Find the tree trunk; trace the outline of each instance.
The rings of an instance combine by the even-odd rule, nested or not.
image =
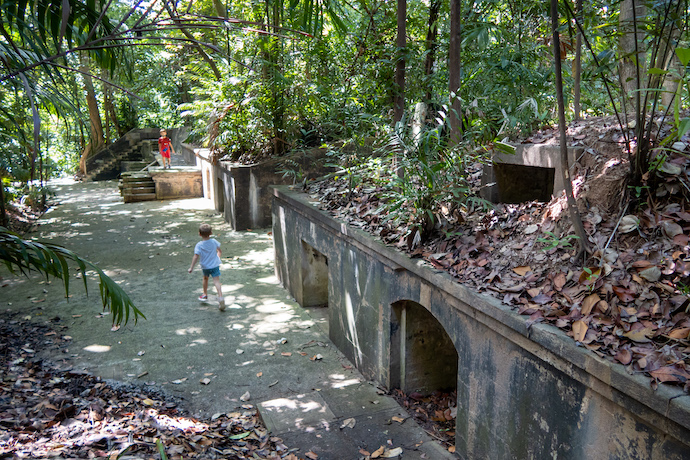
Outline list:
[[[560,139],[561,167],[561,173],[563,178],[569,213],[574,228],[579,240],[580,254],[584,252],[589,253],[590,247],[587,234],[586,234],[574,196],[570,174],[567,146],[565,112],[560,47],[560,41],[558,29],[558,0],[551,0],[551,16],[553,39],[553,48],[555,68],[556,92],[556,96],[558,104],[558,115]]]
[[[431,0],[431,3],[429,7],[429,12],[428,29],[426,39],[426,54],[424,70],[426,90],[425,102],[428,104],[432,101],[433,96],[432,92],[433,88],[432,78],[435,61],[435,55],[438,45],[437,41],[438,29],[438,17],[440,8],[442,4],[441,0]]]
[[[577,27],[575,51],[575,59],[573,63],[573,102],[574,120],[581,120],[581,108],[580,104],[581,98],[581,68],[582,35],[579,28]],[[579,24],[583,24],[583,4],[582,0],[576,0],[576,9],[577,21]]]
[[[7,228],[8,224],[7,220],[7,216],[5,207],[5,203],[4,184],[2,181],[2,177],[0,177],[0,223],[3,227]]]
[[[406,22],[407,0],[397,0],[397,33],[396,42],[397,54],[395,76],[394,116],[394,123],[398,123],[403,119],[405,107],[405,73],[406,33]]]
[[[88,156],[101,150],[104,145],[104,139],[103,128],[97,100],[92,80],[88,63],[88,58],[83,57],[80,69],[83,74],[84,89],[89,113],[90,125],[90,140],[83,152],[80,162],[80,168],[82,173],[86,173],[86,160]]]
[[[450,103],[449,119],[450,123],[450,141],[451,145],[458,144],[462,138],[462,110],[459,92],[461,81],[461,61],[460,57],[461,47],[461,0],[450,0],[450,32],[449,55],[449,81]]]
[[[621,33],[619,40],[619,75],[622,87],[625,106],[624,113],[639,112],[640,106],[640,91],[636,91],[644,86],[643,80],[646,73],[644,38],[644,31],[640,21],[645,17],[646,9],[642,0],[622,0],[620,7],[619,26]]]

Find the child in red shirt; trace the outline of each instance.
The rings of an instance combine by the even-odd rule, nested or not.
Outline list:
[[[171,166],[171,159],[170,161],[171,152],[175,154],[172,144],[171,139],[166,136],[166,129],[160,129],[160,133],[161,137],[158,139],[159,149],[161,155],[163,159],[163,168],[166,169],[166,163],[169,170]]]

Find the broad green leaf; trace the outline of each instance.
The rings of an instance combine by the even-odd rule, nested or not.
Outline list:
[[[647,72],[651,75],[665,75],[669,73],[668,70],[666,70],[658,68],[650,68]]]
[[[683,66],[687,66],[690,61],[690,48],[680,48],[680,47],[675,50],[678,57],[680,61]]]
[[[504,153],[509,154],[515,154],[516,149],[515,146],[501,142],[494,142],[494,147],[498,150]]]

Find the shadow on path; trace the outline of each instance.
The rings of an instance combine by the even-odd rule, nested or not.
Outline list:
[[[159,386],[185,401],[186,410],[200,417],[231,412],[246,404],[257,404],[269,428],[285,439],[286,444],[317,453],[320,459],[360,458],[359,448],[372,452],[391,441],[390,447],[402,446],[404,458],[445,458],[448,454],[422,432],[392,399],[377,393],[376,388],[365,380],[323,334],[323,314],[312,317],[292,300],[274,277],[272,240],[269,229],[236,233],[215,213],[209,200],[195,199],[124,204],[114,182],[78,183],[54,183],[57,204],[45,215],[33,237],[66,246],[95,263],[123,286],[148,319],[111,331],[110,316],[102,313],[97,284],[90,278],[88,298],[80,281],[71,283],[71,298],[65,300],[61,285],[36,276],[29,278],[7,278],[0,302],[38,321],[49,321],[71,339],[68,349],[52,349],[46,357],[63,367],[86,371],[103,378]],[[210,223],[222,249],[221,280],[229,309],[220,313],[213,294],[208,304],[196,301],[201,289],[201,272],[187,273],[201,222]],[[354,427],[340,428],[349,417],[358,420]],[[395,416],[407,420],[402,423],[390,421]]]

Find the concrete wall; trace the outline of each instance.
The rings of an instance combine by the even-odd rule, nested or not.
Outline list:
[[[290,164],[292,168],[300,169],[306,179],[320,177],[331,170],[324,166],[325,149],[315,149],[309,152],[271,159],[257,164],[247,165],[224,161],[214,164],[210,159],[208,151],[197,150],[197,157],[201,160],[204,188],[204,196],[213,200],[216,211],[223,213],[225,221],[229,223],[234,230],[245,230],[255,228],[264,228],[271,225],[271,208],[272,196],[269,186],[293,184],[293,178],[285,177],[280,171]]]
[[[484,166],[482,178],[482,187],[480,194],[482,198],[495,203],[501,202],[514,203],[533,200],[548,201],[552,196],[556,196],[564,190],[564,184],[561,170],[562,165],[560,149],[560,145],[542,144],[521,144],[515,146],[515,154],[508,154],[498,150],[493,152],[490,164]],[[569,165],[573,165],[584,153],[584,147],[570,147],[567,149]]]
[[[174,170],[151,170],[149,172],[155,184],[156,198],[158,200],[185,198],[194,198],[203,196],[202,175],[199,170],[190,167],[188,171],[178,167]]]
[[[582,348],[558,329],[537,323],[528,329],[524,318],[491,297],[479,295],[455,282],[446,274],[391,249],[363,233],[331,218],[311,203],[309,197],[282,187],[274,188],[273,227],[277,277],[298,301],[305,298],[305,248],[312,248],[328,260],[329,337],[366,376],[389,387],[405,379],[408,392],[418,386],[426,392],[448,379],[448,356],[457,356],[455,382],[457,393],[456,449],[461,458],[482,459],[621,459],[625,458],[670,459],[690,458],[690,398],[678,388],[660,385],[658,391],[651,391],[647,377],[628,374],[623,366],[607,361]],[[400,307],[405,304],[422,307],[436,322],[428,318],[401,331]],[[434,343],[421,348],[415,345],[414,337],[427,339],[432,334]],[[439,325],[447,333],[448,341],[437,339]],[[415,347],[416,358],[400,348]],[[392,345],[400,339],[405,336],[404,345]],[[431,359],[443,365],[429,366]]]

